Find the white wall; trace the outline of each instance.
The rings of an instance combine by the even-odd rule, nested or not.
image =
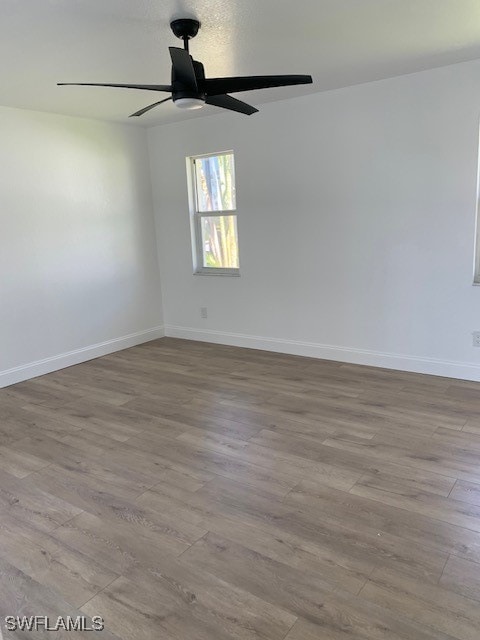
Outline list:
[[[145,131],[136,128],[7,108],[0,109],[0,387],[8,384],[158,336],[162,322],[161,295],[153,221],[148,156]]]
[[[473,349],[471,331],[480,329],[480,288],[472,286],[480,99],[480,60],[397,78],[262,106],[260,113],[249,118],[228,113],[150,129],[149,136],[167,334],[480,380],[480,349]],[[241,270],[241,278],[193,276],[185,169],[185,156],[230,149],[235,151]],[[208,320],[200,319],[200,306],[208,307]]]

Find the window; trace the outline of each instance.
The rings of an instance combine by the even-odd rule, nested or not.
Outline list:
[[[194,273],[216,275],[239,275],[239,260],[234,163],[234,156],[232,152],[219,153],[188,158],[189,190],[193,232]]]

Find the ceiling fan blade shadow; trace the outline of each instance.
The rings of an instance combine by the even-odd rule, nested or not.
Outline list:
[[[152,109],[161,104],[169,101],[173,99],[170,97],[154,103],[148,106],[143,108],[136,112],[130,115],[129,117],[137,117],[142,115]]]
[[[258,76],[236,77],[214,78],[207,78],[200,83],[200,87],[209,96],[268,88],[288,86],[303,84],[310,84],[314,81],[310,75],[277,75],[273,76]]]
[[[110,84],[100,83],[57,83],[57,86],[83,86],[104,87],[123,88],[143,90],[156,91],[160,91],[171,92],[172,88],[170,85],[144,85],[122,84],[108,83]]]
[[[246,103],[239,100],[228,95],[220,95],[216,96],[208,96],[206,99],[206,103],[212,105],[247,115],[251,115],[259,111],[258,109]]]

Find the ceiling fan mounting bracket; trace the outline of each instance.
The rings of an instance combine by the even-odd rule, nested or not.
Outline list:
[[[170,26],[175,36],[181,39],[186,40],[193,38],[196,36],[200,27],[200,22],[197,20],[184,18],[186,19],[177,19],[171,22]]]

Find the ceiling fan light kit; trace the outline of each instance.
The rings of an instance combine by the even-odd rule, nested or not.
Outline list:
[[[130,115],[137,118],[157,106],[171,100],[179,109],[192,110],[201,108],[207,104],[248,115],[258,112],[256,108],[229,95],[231,93],[269,88],[312,83],[312,77],[308,75],[279,75],[213,78],[206,78],[203,64],[193,59],[189,52],[189,40],[197,35],[200,27],[200,21],[185,18],[172,21],[170,26],[175,36],[183,40],[184,48],[169,47],[172,62],[171,85],[153,85],[102,83],[58,83],[59,86],[66,85],[108,87],[155,91],[171,93],[171,97],[156,102]]]
[[[199,98],[195,98],[185,97],[183,98],[179,98],[174,101],[175,106],[181,109],[191,110],[195,110],[201,108],[205,105],[205,101]]]

